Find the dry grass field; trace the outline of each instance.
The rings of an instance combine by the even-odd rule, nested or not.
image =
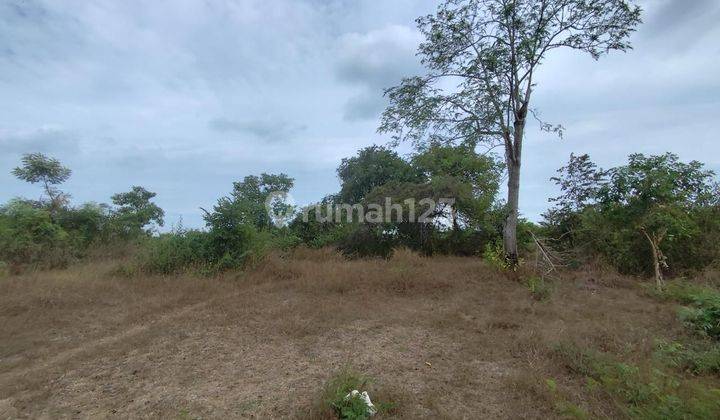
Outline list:
[[[297,250],[291,255],[272,255],[252,270],[209,279],[194,276],[131,278],[115,275],[117,262],[93,262],[63,270],[30,273],[0,279],[0,418],[313,418],[333,415],[318,401],[324,385],[333,374],[348,367],[374,378],[369,387],[371,398],[394,402],[394,407],[379,417],[420,418],[545,418],[558,416],[558,400],[569,402],[595,417],[616,417],[624,414],[610,396],[585,392],[584,379],[569,370],[558,357],[557,346],[566,343],[607,353],[640,365],[651,358],[656,339],[674,340],[688,333],[676,318],[675,305],[652,298],[633,280],[594,271],[566,273],[547,301],[535,301],[525,285],[495,271],[476,258],[439,257],[428,259],[401,250],[390,260],[346,260],[330,251]]]

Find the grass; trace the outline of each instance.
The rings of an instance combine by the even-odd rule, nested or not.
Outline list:
[[[684,419],[691,418],[710,419],[720,417],[720,388],[707,388],[704,383],[667,372],[652,364],[643,367],[620,361],[611,355],[566,344],[557,347],[555,353],[569,371],[586,379],[586,392],[603,394],[611,399],[623,414],[628,417],[642,419]]]
[[[671,282],[664,291],[655,293],[662,298],[679,302],[685,305],[679,309],[678,314],[680,320],[701,334],[716,340],[720,340],[720,293],[716,289],[709,287],[696,285],[685,281]]]
[[[537,276],[530,276],[527,281],[527,286],[531,294],[535,300],[540,301],[547,301],[552,295],[553,290],[553,286],[542,278]]]
[[[332,376],[325,387],[322,398],[322,403],[324,407],[330,408],[339,419],[358,420],[366,419],[375,414],[359,394],[354,396],[350,396],[351,392],[356,390],[360,393],[369,391],[369,387],[374,381],[369,377],[361,374],[349,368],[344,368]],[[394,408],[395,404],[390,402],[375,400],[373,403],[376,412],[380,414],[388,413]]]
[[[675,407],[661,396],[676,396],[685,408],[708,399],[704,389],[720,388],[720,378],[711,368],[711,355],[700,357],[715,341],[691,333],[677,320],[675,299],[659,300],[644,293],[633,279],[590,268],[564,273],[552,283],[552,298],[540,305],[528,296],[528,286],[510,279],[478,258],[425,257],[400,249],[391,258],[349,260],[330,249],[314,250],[299,248],[290,252],[272,253],[248,270],[226,272],[210,278],[192,273],[123,276],[113,274],[124,261],[104,259],[62,270],[36,271],[0,278],[0,401],[18,410],[18,417],[177,417],[181,408],[194,417],[335,418],[350,388],[367,391],[378,408],[393,402],[377,418],[555,418],[617,418],[654,406]],[[555,349],[556,342],[575,341],[578,348],[596,349],[600,362],[587,363],[586,375],[569,369]],[[657,342],[681,344],[661,348]]]

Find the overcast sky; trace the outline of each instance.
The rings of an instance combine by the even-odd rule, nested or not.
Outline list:
[[[389,141],[376,133],[379,115],[384,108],[383,89],[422,71],[414,52],[420,40],[413,19],[436,9],[437,0],[0,0],[0,203],[17,196],[39,197],[39,187],[24,184],[9,175],[23,153],[39,151],[58,158],[74,170],[65,187],[76,203],[87,201],[108,202],[110,195],[138,184],[158,193],[157,201],[166,211],[169,225],[182,218],[185,226],[202,227],[201,207],[208,207],[231,190],[232,182],[260,172],[284,172],[297,179],[293,195],[298,203],[307,204],[339,189],[335,170],[342,158],[353,155],[360,147]],[[643,2],[645,22],[632,38],[636,50],[603,58],[598,62],[577,52],[559,52],[550,56],[540,71],[534,100],[544,119],[567,127],[564,140],[531,128],[526,137],[520,208],[524,216],[537,220],[556,191],[549,179],[572,153],[588,153],[603,167],[622,163],[630,152],[659,153],[672,150],[686,160],[699,159],[715,170],[720,170],[720,144],[716,128],[720,113],[720,0],[648,0]]]

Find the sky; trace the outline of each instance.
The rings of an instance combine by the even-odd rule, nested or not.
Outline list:
[[[140,185],[157,193],[156,201],[166,212],[167,226],[203,227],[202,210],[232,190],[232,183],[252,174],[285,172],[296,180],[292,196],[297,204],[309,204],[340,189],[335,170],[341,160],[367,145],[388,143],[390,137],[377,134],[379,117],[386,104],[382,90],[423,71],[415,52],[422,39],[415,26],[415,18],[435,11],[438,0],[0,0],[0,203],[19,196],[37,198],[41,188],[18,181],[10,173],[24,153],[41,152],[59,159],[73,170],[72,178],[63,186],[75,202],[109,202],[112,194]],[[720,143],[716,126],[720,111],[720,0],[647,0],[642,2],[644,23],[632,37],[634,51],[612,54],[597,61],[576,51],[553,51],[539,71],[533,102],[544,120],[566,127],[563,140],[530,126],[525,141],[521,184],[520,213],[536,221],[558,191],[549,179],[574,154],[588,153],[602,168],[622,164],[630,153],[657,154],[672,151],[685,160],[699,160],[720,173]],[[411,152],[407,144],[397,149],[402,155]]]

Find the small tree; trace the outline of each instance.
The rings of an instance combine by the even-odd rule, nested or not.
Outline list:
[[[713,182],[714,172],[703,169],[703,164],[696,161],[681,163],[676,155],[668,153],[663,155],[647,157],[641,154],[632,154],[627,165],[611,169],[609,173],[609,182],[601,187],[598,192],[599,209],[605,220],[615,221],[616,229],[632,229],[646,239],[652,254],[652,261],[656,284],[659,290],[664,287],[663,270],[669,268],[662,248],[664,243],[692,235],[697,228],[690,212],[694,209],[710,203],[716,190]]]
[[[503,165],[491,157],[480,154],[467,145],[451,146],[440,144],[432,144],[412,158],[412,163],[431,183],[436,185],[443,184],[456,187],[449,189],[454,193],[451,197],[455,198],[455,203],[451,209],[451,220],[454,232],[460,231],[460,220],[464,219],[465,224],[471,224],[477,227],[478,223],[489,211],[495,201],[499,188]]]
[[[576,246],[575,239],[578,233],[576,230],[581,226],[581,213],[586,207],[595,203],[599,189],[606,181],[606,172],[593,163],[587,154],[577,156],[571,153],[568,165],[557,170],[558,175],[550,179],[561,189],[561,195],[548,200],[556,205],[543,214],[544,220],[542,224],[549,230],[554,237],[552,239],[562,244],[566,243],[571,249]]]
[[[421,180],[420,174],[412,168],[412,166],[393,151],[380,146],[371,146],[360,150],[356,156],[349,158],[344,158],[336,171],[341,181],[341,190],[338,197],[341,202],[351,204],[360,203],[370,191],[391,181],[404,182],[413,182]]]
[[[68,202],[69,196],[61,192],[56,186],[65,182],[71,175],[72,171],[68,168],[62,165],[60,161],[54,158],[48,157],[41,153],[23,154],[21,167],[16,167],[12,172],[13,175],[22,180],[33,184],[37,183],[41,183],[49,201],[49,205],[51,217],[54,217],[58,209]]]
[[[416,23],[426,40],[420,45],[419,54],[428,72],[425,76],[404,79],[400,85],[385,91],[391,103],[383,115],[379,131],[393,133],[396,141],[408,140],[420,145],[429,141],[462,142],[474,147],[480,143],[503,147],[508,174],[507,214],[503,233],[506,256],[513,264],[517,264],[517,233],[521,160],[526,122],[531,109],[530,104],[538,69],[549,52],[559,48],[568,48],[586,52],[596,59],[612,50],[625,51],[631,48],[628,38],[640,21],[641,10],[625,0],[444,0],[435,14],[419,18]],[[560,132],[561,127],[543,124],[544,129]]]
[[[164,211],[158,206],[150,201],[157,194],[139,186],[133,186],[129,192],[115,194],[111,197],[113,204],[119,207],[114,211],[114,218],[121,232],[125,235],[131,236],[150,232],[144,228],[152,223],[163,226],[164,222]]]

